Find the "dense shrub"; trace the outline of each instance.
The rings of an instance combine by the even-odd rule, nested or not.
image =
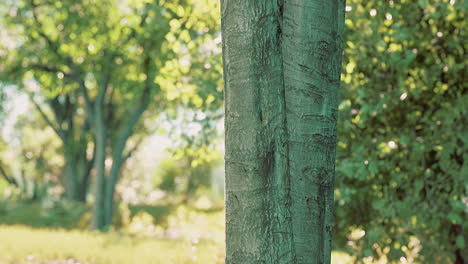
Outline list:
[[[468,118],[466,107],[468,100],[466,81],[466,66],[464,57],[466,36],[463,1],[454,0],[434,1],[421,0],[417,1],[357,1],[348,1],[346,24],[342,98],[339,124],[336,205],[336,246],[345,247],[361,257],[387,255],[388,260],[408,260],[419,253],[421,263],[447,263],[447,258],[461,262],[468,226],[466,219],[467,209],[468,139],[466,129]],[[361,230],[362,238],[353,240],[345,236],[353,230]]]

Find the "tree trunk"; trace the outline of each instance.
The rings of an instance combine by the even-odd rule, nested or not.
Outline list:
[[[109,227],[112,223],[112,219],[114,206],[114,200],[115,188],[118,181],[120,175],[121,167],[124,161],[123,157],[123,153],[125,149],[127,141],[132,134],[134,128],[140,119],[143,113],[147,109],[149,102],[149,96],[145,96],[149,92],[149,88],[145,88],[144,96],[139,104],[135,108],[132,112],[124,126],[122,128],[120,132],[116,142],[111,146],[112,152],[112,165],[107,180],[105,189],[104,206],[104,224]]]
[[[89,190],[89,182],[91,175],[91,169],[93,168],[94,164],[94,158],[90,159],[92,160],[86,160],[86,165],[82,168],[85,169],[81,172],[81,176],[80,180],[79,185],[78,201],[85,202],[86,202],[87,195]],[[94,156],[94,151],[93,154]]]
[[[115,188],[118,181],[123,160],[123,154],[127,142],[134,128],[147,106],[146,102],[137,107],[130,117],[128,121],[122,129],[117,141],[114,144],[107,147],[108,142],[106,139],[106,125],[103,118],[101,122],[97,120],[95,129],[96,133],[96,171],[97,175],[96,190],[96,200],[94,214],[94,222],[93,227],[94,229],[105,230],[112,224],[112,220]],[[106,178],[105,159],[107,155],[106,149],[112,149],[112,164],[108,176]],[[99,118],[100,111],[96,111],[96,118]]]
[[[114,199],[115,189],[117,181],[113,181],[110,179],[118,179],[118,177],[120,173],[121,162],[121,158],[115,158],[114,157],[112,166],[109,175],[109,179],[106,186],[105,200],[104,203],[105,204],[104,209],[104,220],[106,225],[110,226],[112,223],[113,212],[114,206]],[[122,153],[120,153],[121,157]]]
[[[65,197],[70,200],[81,202],[86,202],[86,197],[88,188],[90,173],[90,167],[92,160],[88,160],[86,156],[87,142],[69,140],[64,142],[64,154],[65,160],[64,175]],[[75,146],[78,144],[85,144],[81,146]]]
[[[78,195],[79,189],[78,191],[77,177],[78,177],[77,173],[76,166],[78,166],[75,161],[71,156],[72,155],[65,154],[64,181],[64,187],[65,191],[64,193],[65,197],[69,200],[76,200]]]
[[[77,138],[74,128],[75,124],[74,116],[77,105],[73,104],[70,98],[70,94],[66,95],[64,103],[60,103],[58,96],[48,101],[50,107],[54,114],[54,119],[49,118],[38,103],[35,102],[32,94],[29,94],[31,100],[44,120],[55,132],[62,142],[62,153],[65,160],[65,165],[63,169],[63,183],[65,190],[65,196],[67,199],[81,202],[86,202],[86,195],[87,193],[91,167],[94,157],[90,160],[87,159],[87,148],[89,140],[87,136],[90,130],[91,121],[87,119],[81,128]],[[67,125],[65,129],[62,125],[65,121]]]
[[[102,117],[102,108],[96,107],[97,110],[95,112],[96,117],[94,130],[96,139],[95,142],[96,146],[95,163],[96,175],[95,192],[95,202],[93,210],[93,215],[92,228],[98,230],[104,231],[106,229],[105,216],[105,200],[106,178],[106,170],[105,166],[106,154],[106,131],[104,121]]]
[[[345,2],[341,0],[290,0],[286,1],[224,0],[222,4],[222,22],[226,117],[226,263],[330,263],[336,130]]]

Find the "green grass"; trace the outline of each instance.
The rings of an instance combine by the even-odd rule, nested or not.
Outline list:
[[[19,203],[9,202],[0,207],[0,264],[39,263],[45,263],[57,260],[76,259],[79,263],[100,264],[112,264],[193,263],[223,263],[224,255],[224,212],[220,210],[212,212],[199,212],[184,206],[175,207],[170,211],[143,207],[127,209],[127,214],[131,215],[131,219],[127,219],[128,223],[119,230],[107,234],[87,231],[88,228],[78,224],[83,211],[72,218],[70,213],[77,210],[64,209],[62,214],[60,208],[45,209],[37,203]],[[68,223],[60,227],[64,222]]]
[[[196,243],[185,240],[176,240],[143,238],[133,237],[116,233],[104,234],[79,231],[74,231],[39,229],[33,229],[29,227],[17,226],[0,226],[0,263],[30,263],[28,259],[39,261],[63,260],[72,258],[82,263],[111,264],[152,263],[223,263],[222,247],[211,241],[200,241]]]
[[[87,212],[91,212],[90,206],[72,202],[66,202],[58,203],[53,206],[46,206],[38,202],[0,200],[0,225],[24,225],[39,228],[43,227],[52,228],[61,228],[70,229],[84,226],[88,223],[81,223],[82,218]]]

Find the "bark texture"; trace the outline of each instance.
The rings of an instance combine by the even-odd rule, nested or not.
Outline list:
[[[223,57],[224,61],[226,114],[226,263],[330,263],[331,235],[333,216],[333,193],[338,97],[340,78],[345,0],[222,0]]]

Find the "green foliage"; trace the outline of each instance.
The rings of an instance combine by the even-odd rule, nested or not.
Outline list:
[[[39,116],[32,114],[26,115],[19,115],[14,126],[15,134],[11,136],[9,143],[4,142],[4,138],[0,138],[0,165],[3,179],[10,178],[10,184],[14,191],[10,195],[25,199],[41,199],[48,195],[49,189],[59,184],[59,177],[63,163],[61,156],[57,154],[61,146],[53,131]]]
[[[419,254],[419,261],[426,263],[447,263],[447,258],[453,259],[464,250],[464,238],[468,234],[467,209],[468,142],[466,134],[468,94],[466,84],[465,45],[467,24],[464,15],[463,1],[363,1],[357,0],[348,2],[345,38],[345,48],[342,79],[343,83],[337,154],[336,229],[339,233],[333,236],[343,248],[347,242],[346,235],[356,228],[364,230],[366,234],[361,238],[348,243],[348,250],[359,257],[387,255],[388,261],[396,261],[403,257],[410,258]]]
[[[220,47],[218,2],[189,0],[165,0],[157,1],[135,0],[126,1],[110,0],[98,1],[92,0],[64,1],[44,0],[23,0],[9,3],[9,12],[0,19],[0,24],[6,26],[2,32],[8,41],[0,45],[0,77],[2,81],[19,87],[29,94],[31,99],[40,102],[35,106],[47,105],[53,113],[46,119],[63,141],[63,154],[68,165],[84,160],[83,165],[65,174],[66,189],[87,184],[90,172],[88,164],[99,164],[96,169],[99,186],[96,193],[96,206],[107,208],[106,215],[112,212],[113,193],[123,165],[139,145],[140,139],[156,127],[154,121],[160,113],[181,108],[194,108],[208,110],[218,109],[221,105],[222,90],[221,85]],[[103,169],[105,160],[112,161],[111,169],[107,172]],[[104,216],[102,208],[95,210],[97,216]],[[104,158],[93,161],[93,155]],[[87,188],[79,188],[81,194]],[[107,222],[112,218],[105,216]],[[99,137],[106,139],[98,142]]]
[[[83,216],[90,209],[89,207],[79,203],[67,201],[55,201],[49,200],[41,203],[24,201],[4,200],[0,202],[0,224],[5,225],[25,225],[33,227],[65,228],[68,229],[82,227],[81,222]]]
[[[157,181],[155,185],[161,189],[165,191],[171,192],[175,192],[176,190],[176,178],[182,174],[182,170],[175,161],[167,159],[166,159],[161,162],[160,166],[157,170],[156,174],[158,174],[153,178]]]
[[[195,195],[197,190],[211,187],[212,173],[213,166],[217,163],[211,162],[207,162],[199,163],[198,159],[192,158],[189,155],[180,157],[177,159],[164,159],[157,170],[154,179],[155,187],[159,188],[172,194],[186,196],[191,199]]]
[[[23,0],[9,5],[10,11],[1,22],[6,25],[8,39],[17,41],[18,45],[6,45],[0,46],[5,79],[22,87],[21,81],[32,79],[39,83],[42,93],[49,97],[68,93],[77,87],[81,77],[85,77],[85,84],[91,96],[95,95],[104,75],[105,70],[112,70],[109,84],[112,95],[107,107],[118,116],[130,110],[124,106],[131,106],[140,95],[148,79],[157,86],[152,91],[159,103],[154,105],[160,111],[175,101],[188,106],[213,108],[217,109],[222,95],[220,55],[220,40],[217,39],[219,15],[217,11],[218,4],[208,1],[179,0],[175,1],[151,1],[135,0],[123,2],[112,0],[99,1],[85,0],[67,2],[52,1]],[[150,59],[151,69],[145,69],[145,59]],[[112,104],[118,104],[118,108],[112,108]]]
[[[159,224],[159,225],[167,223],[167,219],[171,212],[176,209],[175,206],[161,206],[139,205],[129,205],[128,208],[130,212],[129,216],[132,218],[136,216],[138,214],[142,212],[149,214],[152,218],[152,222]]]

